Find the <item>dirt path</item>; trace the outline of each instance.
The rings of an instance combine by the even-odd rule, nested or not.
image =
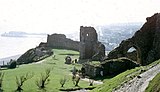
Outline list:
[[[89,92],[89,90],[83,89],[75,91],[69,91],[72,92]],[[99,84],[97,85],[102,84],[104,83],[100,81],[96,81],[94,80],[93,84]],[[81,79],[81,80],[89,82],[89,79],[87,78],[83,78],[85,79]]]
[[[94,81],[93,84],[99,84],[97,85],[102,84],[104,83],[100,81],[92,80]],[[89,82],[89,79],[87,78],[83,78],[85,79],[81,79],[81,80]]]
[[[124,84],[120,87],[121,88],[113,92],[144,92],[148,85],[150,80],[152,80],[159,72],[160,74],[160,64],[159,64],[157,65],[145,72],[139,75],[141,76],[137,77],[136,77],[132,80],[131,80],[128,82]]]

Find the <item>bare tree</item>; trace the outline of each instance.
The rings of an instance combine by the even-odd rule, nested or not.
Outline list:
[[[49,80],[51,69],[49,68],[45,70],[45,73],[41,73],[40,79],[38,80],[37,78],[36,83],[36,84],[40,89],[44,89],[49,82],[51,80]]]
[[[61,87],[64,87],[65,83],[66,83],[67,79],[66,77],[62,78],[60,80]]]
[[[26,81],[34,76],[33,72],[32,74],[26,73],[27,74],[17,77],[16,75],[16,79],[17,89],[17,91],[21,92],[19,91],[23,90],[22,87],[25,81]]]

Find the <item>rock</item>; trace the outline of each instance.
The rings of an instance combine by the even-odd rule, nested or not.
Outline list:
[[[45,58],[52,55],[53,53],[51,50],[46,47],[45,48],[46,44],[42,43],[40,43],[40,45],[38,47],[34,48],[31,49],[26,52],[17,59],[17,63],[20,64],[26,64],[34,62],[36,62]]]
[[[135,33],[133,37],[126,40],[122,41],[118,47],[111,51],[108,55],[108,59],[115,59],[121,57],[127,57],[127,52],[130,48],[134,47],[135,48],[137,52],[137,56],[136,60],[139,64],[144,65],[146,65],[156,60],[160,59],[160,13],[157,13],[152,16],[145,19],[148,21]],[[130,56],[132,56],[131,54]]]
[[[138,78],[143,78],[140,76],[140,75],[136,77]]]
[[[65,59],[65,64],[72,64],[72,60],[70,56],[67,56]]]

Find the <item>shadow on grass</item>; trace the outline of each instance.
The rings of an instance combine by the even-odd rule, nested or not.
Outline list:
[[[79,56],[79,54],[74,54],[70,53],[66,53],[64,54],[58,54],[60,55],[64,55],[75,56]]]
[[[91,90],[97,87],[92,86],[91,87],[81,88],[82,87],[69,88],[62,88],[58,90],[63,91],[67,92],[66,91],[68,92],[72,91],[83,90],[83,89],[87,90]]]

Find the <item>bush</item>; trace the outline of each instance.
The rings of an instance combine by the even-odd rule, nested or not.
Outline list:
[[[40,89],[44,89],[49,82],[51,80],[49,80],[51,69],[49,68],[45,70],[45,73],[41,73],[40,79],[38,80],[37,78],[36,83],[36,84],[39,88]]]
[[[8,68],[11,69],[16,68],[17,62],[16,61],[11,59],[9,63],[8,64]]]

